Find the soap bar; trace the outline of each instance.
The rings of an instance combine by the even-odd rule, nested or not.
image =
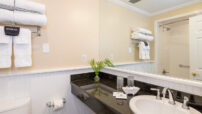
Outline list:
[[[122,92],[113,92],[113,96],[117,98],[115,99],[127,99],[127,94],[125,94]]]

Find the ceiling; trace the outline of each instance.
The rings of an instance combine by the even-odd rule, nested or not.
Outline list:
[[[127,1],[130,1],[128,0],[119,0],[122,2],[127,5],[131,5],[129,6],[132,7],[138,10],[139,11],[144,12],[146,14],[151,15],[155,15],[169,11],[179,8],[190,5],[195,3],[202,2],[202,0],[142,0],[134,4],[133,4]]]

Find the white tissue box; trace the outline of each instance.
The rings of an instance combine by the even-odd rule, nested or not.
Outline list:
[[[137,87],[122,87],[123,90],[127,95],[130,94],[134,95],[138,93],[137,92],[141,89]]]

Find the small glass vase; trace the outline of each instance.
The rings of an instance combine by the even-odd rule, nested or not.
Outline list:
[[[94,78],[94,80],[97,84],[100,80],[100,78],[97,74]]]

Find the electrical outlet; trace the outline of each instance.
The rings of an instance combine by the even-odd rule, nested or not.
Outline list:
[[[49,53],[50,51],[50,45],[48,43],[44,43],[42,47],[43,51],[43,53]]]
[[[110,54],[109,60],[110,59],[112,62],[114,59],[114,54]]]
[[[132,53],[132,48],[130,46],[128,49],[129,54],[130,53]]]

